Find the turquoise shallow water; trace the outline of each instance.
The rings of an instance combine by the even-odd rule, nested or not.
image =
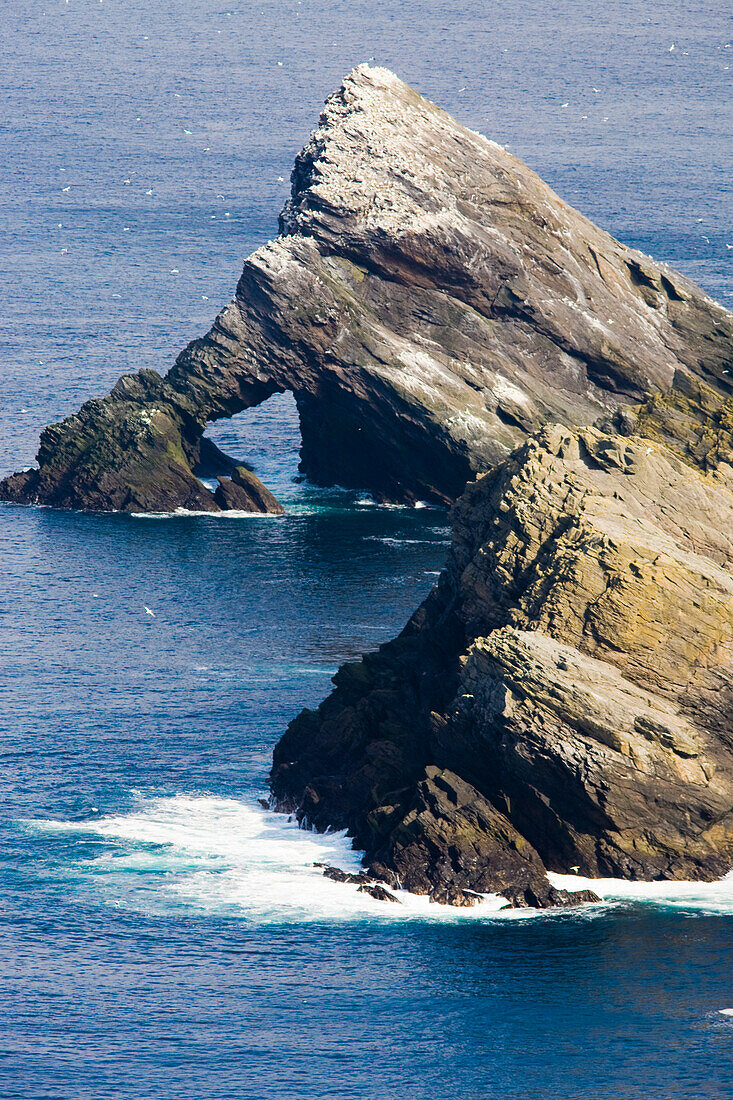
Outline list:
[[[0,825],[0,1096],[12,1098],[397,1098],[721,1098],[733,1095],[733,996],[733,885],[662,896],[612,897],[599,909],[523,917],[379,906],[317,875],[314,859],[355,860],[344,837],[313,837],[260,810],[272,745],[294,713],[321,700],[337,665],[394,635],[432,584],[447,552],[446,516],[437,510],[377,508],[356,494],[319,490],[295,481],[299,430],[287,395],[210,431],[223,447],[248,458],[290,508],[286,519],[92,516],[0,508],[0,719],[4,807]],[[3,474],[30,462],[41,426],[107,389],[123,370],[166,366],[230,296],[244,255],[273,234],[293,158],[342,73],[367,57],[390,66],[467,123],[510,146],[571,201],[619,237],[677,265],[726,305],[732,297],[730,28],[722,8],[704,3],[498,4],[283,2],[260,5],[25,0],[3,11],[4,63],[0,78],[1,315],[0,464]]]

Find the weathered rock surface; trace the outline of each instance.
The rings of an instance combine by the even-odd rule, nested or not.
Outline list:
[[[186,347],[164,379],[150,370],[122,378],[107,396],[42,433],[37,468],[0,482],[0,499],[78,508],[135,510],[248,508],[277,511],[277,502],[245,467],[220,454],[202,435],[207,424],[291,389],[298,405],[302,437],[301,468],[313,481],[368,489],[380,499],[454,502],[477,473],[454,510],[454,546],[440,582],[397,640],[337,673],[335,691],[318,710],[297,717],[275,750],[271,786],[276,804],[317,828],[347,828],[367,856],[363,890],[383,899],[397,884],[452,904],[472,904],[478,894],[499,891],[512,905],[578,904],[593,895],[553,890],[546,870],[645,878],[716,878],[733,864],[733,317],[681,275],[622,245],[567,205],[514,156],[450,118],[385,70],[360,66],[328,101],[318,129],[297,159],[278,237],[248,258],[234,297],[206,336]],[[215,494],[197,479],[217,476]]]
[[[192,402],[183,400],[156,372],[143,371],[121,378],[108,398],[88,401],[75,416],[43,430],[38,455],[39,468],[17,473],[0,483],[0,499],[21,503],[51,504],[57,507],[96,511],[122,511],[135,512],[172,511],[177,508],[215,512],[229,509],[282,512],[282,506],[251,471],[227,456],[202,435],[205,424]],[[197,477],[222,476],[226,483],[214,495]]]
[[[284,508],[253,472],[243,465],[238,465],[233,469],[231,477],[217,476],[218,486],[214,494],[215,503],[223,510],[237,510],[266,513],[280,515],[284,514]]]
[[[370,871],[391,884],[418,894],[428,894],[433,901],[460,906],[475,905],[483,893],[503,893],[512,904],[539,907],[577,903],[582,900],[554,889],[547,880],[544,866],[538,854],[502,814],[477,790],[450,771],[428,766],[417,784],[412,804],[407,811],[395,814],[395,806],[379,807],[370,814],[368,825],[379,836],[387,823],[388,831],[385,842],[377,851],[370,865]]]
[[[518,905],[574,904],[585,898],[554,894],[544,870],[634,878],[716,878],[733,866],[733,476],[729,404],[682,379],[666,401],[648,403],[624,419],[623,428],[642,425],[646,435],[613,435],[596,428],[544,427],[488,475],[471,484],[454,510],[454,540],[448,563],[436,587],[398,639],[335,675],[336,690],[315,712],[305,711],[293,722],[275,751],[271,783],[276,800],[316,827],[347,827],[365,852],[368,870],[388,882],[435,895],[456,890],[498,891]],[[704,424],[708,447],[681,437],[680,425]]]
[[[248,257],[233,301],[218,316],[210,332],[184,350],[164,379],[151,370],[123,378],[107,398],[87,402],[77,414],[42,432],[38,468],[0,482],[0,498],[62,507],[145,511],[182,507],[215,511],[239,496],[227,484],[214,496],[197,479],[205,424],[257,404],[279,391],[292,390],[298,404],[302,434],[301,468],[313,481],[368,489],[380,499],[454,501],[470,478],[500,461],[529,433],[551,420],[584,425],[648,396],[667,393],[676,371],[699,378],[720,394],[731,393],[731,317],[683,276],[616,241],[566,204],[515,156],[457,123],[386,70],[359,66],[327,103],[319,127],[295,162],[291,198],[281,216],[281,236]]]

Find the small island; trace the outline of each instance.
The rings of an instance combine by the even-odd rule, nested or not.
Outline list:
[[[318,709],[298,716],[274,750],[271,805],[315,829],[346,828],[366,854],[363,886],[382,899],[396,886],[459,906],[496,892],[517,906],[571,905],[593,900],[592,892],[555,890],[547,872],[646,879],[715,879],[733,866],[733,316],[675,270],[619,243],[567,204],[512,154],[452,119],[389,72],[363,65],[329,98],[318,128],[297,159],[278,237],[248,257],[233,300],[163,378],[152,370],[122,377],[110,394],[42,433],[37,466],[0,482],[0,500],[98,511],[283,510],[243,461],[226,457],[203,435],[207,424],[291,390],[298,405],[302,437],[301,470],[312,481],[367,490],[379,501],[454,505],[453,549],[437,585],[397,639],[336,673],[334,691]],[[215,492],[198,479],[218,477]]]

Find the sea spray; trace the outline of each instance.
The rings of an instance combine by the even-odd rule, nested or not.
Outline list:
[[[473,908],[457,908],[431,903],[428,898],[396,890],[401,906],[376,901],[351,884],[334,882],[324,876],[318,864],[332,865],[349,872],[361,871],[361,853],[354,850],[345,831],[318,833],[300,828],[291,816],[269,812],[254,803],[232,798],[187,794],[159,798],[137,794],[132,810],[82,821],[34,820],[23,823],[28,831],[66,836],[69,876],[79,890],[92,889],[116,905],[164,911],[186,909],[259,923],[382,920],[484,920],[558,917],[559,911],[507,909],[503,899],[490,895]],[[717,883],[665,882],[644,883],[553,874],[550,879],[559,890],[593,889],[603,900],[603,904],[572,911],[587,919],[613,906],[635,903],[687,909],[693,912],[733,914],[733,874]],[[88,858],[89,839],[100,842],[103,850]]]

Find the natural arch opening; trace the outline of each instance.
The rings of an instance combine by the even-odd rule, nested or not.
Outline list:
[[[229,460],[252,469],[259,479],[279,498],[292,494],[293,484],[298,477],[301,439],[298,411],[293,394],[289,391],[274,394],[259,404],[243,410],[228,418],[221,418],[208,424],[202,440],[213,444]],[[216,489],[218,475],[229,475],[232,467],[225,461],[217,461],[216,453],[205,447],[202,450],[202,466],[196,471],[199,478],[208,488]]]

